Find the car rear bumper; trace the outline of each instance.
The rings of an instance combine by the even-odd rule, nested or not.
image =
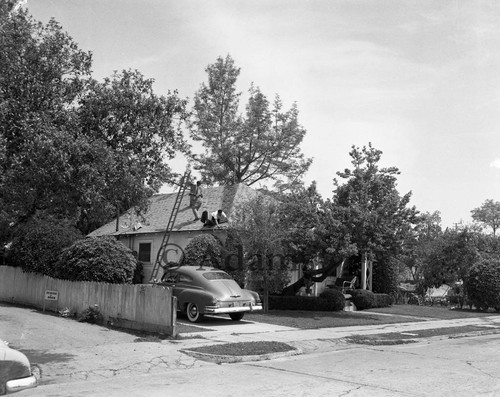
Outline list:
[[[234,313],[237,312],[246,312],[262,310],[262,305],[251,305],[253,306],[231,307],[224,307],[220,308],[210,307],[205,307],[205,313],[210,314]]]
[[[18,379],[10,380],[6,382],[6,390],[9,394],[10,393],[16,392],[24,389],[33,388],[37,386],[37,378],[32,375],[27,377]]]

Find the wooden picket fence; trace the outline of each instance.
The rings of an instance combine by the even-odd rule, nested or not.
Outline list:
[[[0,266],[0,301],[21,304],[45,310],[60,312],[67,309],[72,313],[80,314],[90,307],[97,308],[103,317],[106,324],[131,329],[162,333],[168,335],[176,336],[176,303],[170,288],[147,285],[113,284],[97,282],[76,282],[56,279],[32,273],[25,273],[19,268]]]

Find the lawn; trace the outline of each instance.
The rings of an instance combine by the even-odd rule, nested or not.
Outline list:
[[[353,312],[323,312],[301,311],[283,311],[273,310],[268,313],[246,313],[243,321],[253,321],[305,329],[356,326],[410,322],[479,317],[495,315],[496,313],[454,309],[442,306],[394,305],[390,307]],[[205,353],[203,359],[216,362],[224,362],[227,356],[233,356],[256,355],[275,352],[290,351],[294,348],[284,343],[274,342],[241,342],[237,343],[206,346],[187,350],[184,352]],[[416,331],[412,334],[392,333],[363,336],[355,334],[346,340],[351,343],[377,345],[382,344],[394,344],[411,343],[420,338],[484,330],[484,328],[472,326],[460,326]]]
[[[306,329],[371,325],[423,321],[435,319],[451,319],[477,317],[495,315],[495,313],[453,309],[442,306],[393,305],[392,307],[372,309],[354,312],[343,312],[289,311],[284,311],[272,310],[267,313],[249,313],[245,314],[245,320]]]

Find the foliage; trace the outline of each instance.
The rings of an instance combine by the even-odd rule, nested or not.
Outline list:
[[[433,213],[426,212],[418,215],[416,219],[416,224],[412,231],[404,241],[403,252],[399,255],[398,259],[406,268],[406,277],[400,281],[404,282],[408,280],[419,281],[423,279],[423,270],[426,259],[431,255],[435,241],[442,237],[443,232],[441,226],[441,217],[438,210]]]
[[[93,324],[101,324],[103,321],[103,317],[97,305],[93,307],[90,306],[82,312],[78,319],[79,322],[85,322]]]
[[[384,168],[379,167],[382,152],[374,148],[370,144],[361,149],[354,146],[350,152],[353,168],[336,174],[346,181],[342,184],[335,179],[336,190],[333,199],[333,205],[337,218],[345,228],[345,232],[355,246],[358,254],[371,260],[378,259],[383,255],[385,259],[378,264],[381,266],[391,266],[395,263],[386,259],[400,255],[405,240],[412,230],[412,226],[416,221],[417,210],[413,207],[408,207],[411,193],[400,196],[396,188],[398,169],[394,167]],[[378,288],[374,280],[373,289]]]
[[[38,216],[33,218],[28,222],[19,226],[15,232],[11,247],[8,251],[7,262],[8,265],[21,267],[26,272],[40,273],[44,275],[53,276],[54,272],[54,268],[58,258],[63,249],[69,246],[83,237],[80,232],[70,225],[66,221],[50,217],[40,217]]]
[[[67,176],[68,169],[59,167],[71,156],[71,148],[77,145],[76,139],[70,132],[74,127],[71,107],[86,84],[90,74],[91,54],[81,51],[69,36],[56,21],[52,20],[46,25],[35,21],[22,10],[6,18],[1,18],[0,63],[0,97],[2,105],[0,109],[0,166],[1,170],[0,187],[0,206],[14,218],[22,220],[33,216],[39,209],[54,210],[51,212],[60,214],[60,205],[67,190],[62,188],[62,182]]]
[[[136,264],[134,271],[132,283],[135,284],[142,284],[144,280],[144,271],[143,273],[144,268],[143,263],[139,261],[137,261]]]
[[[379,293],[375,293],[374,296],[375,300],[374,307],[377,308],[388,307],[392,305],[393,303],[393,299],[391,295],[387,294]]]
[[[278,204],[271,197],[260,194],[239,206],[233,218],[233,222],[238,225],[245,250],[245,256],[247,260],[250,281],[253,289],[264,292],[264,302],[268,293],[279,293],[287,283],[289,278],[288,264],[282,257],[281,243],[283,236],[283,231],[280,226],[279,212],[277,208]]]
[[[246,275],[247,271],[247,267],[243,257],[243,242],[239,233],[236,229],[232,228],[227,229],[227,234],[223,249],[224,264],[223,269],[234,278],[239,285],[243,287],[245,284]]]
[[[292,296],[270,295],[269,298],[269,308],[273,310],[294,310],[317,311],[338,311],[344,309],[345,302],[340,304],[341,299],[335,300],[333,299],[326,299],[321,297],[305,296]],[[342,299],[344,299],[343,295]]]
[[[123,283],[132,283],[133,277],[137,262],[131,250],[121,243],[112,237],[87,237],[87,238],[77,241],[71,246],[63,250],[55,266],[54,277],[74,281],[90,281],[114,283],[118,284]]]
[[[373,272],[372,278],[373,288],[373,292],[389,294],[396,292],[399,282],[398,278],[399,274],[398,260],[394,257],[386,256],[381,253],[378,260],[374,262],[372,270]]]
[[[424,291],[428,288],[432,286],[438,287],[444,283],[451,284],[460,280],[464,280],[470,267],[481,257],[480,246],[483,251],[489,245],[481,236],[467,229],[461,230],[447,230],[432,242],[428,253],[423,259],[423,278],[419,283],[420,289]],[[488,252],[484,251],[484,256]]]
[[[80,125],[86,137],[92,142],[102,142],[109,153],[103,168],[91,170],[85,169],[86,173],[102,179],[96,179],[99,196],[94,194],[85,213],[87,216],[80,219],[81,226],[90,229],[96,226],[102,211],[113,214],[135,206],[141,209],[146,209],[147,199],[165,183],[173,180],[173,173],[165,160],[171,160],[179,152],[186,152],[187,148],[178,123],[184,118],[184,109],[186,101],[177,97],[176,92],[165,97],[156,95],[153,90],[153,79],[147,79],[138,71],[125,70],[120,73],[115,73],[101,83],[92,80],[87,90],[80,100],[77,112]],[[95,187],[91,180],[87,180],[87,189]],[[85,190],[81,194],[90,195],[91,191]]]
[[[179,151],[188,151],[176,122],[184,117],[185,101],[178,98],[175,93],[164,97],[156,96],[152,90],[152,80],[146,79],[138,72],[125,71],[99,83],[91,79],[91,54],[80,50],[77,45],[54,19],[45,25],[32,19],[25,11],[20,11],[9,17],[1,16],[0,67],[0,183],[0,207],[15,224],[25,222],[40,212],[68,219],[85,234],[106,222],[123,209],[133,207],[141,210],[145,208],[147,198],[164,183],[172,180],[173,175],[165,162],[170,159]]]
[[[194,237],[187,245],[185,249],[183,262],[182,264],[186,266],[203,266],[221,268],[222,266],[222,258],[223,248],[220,240],[212,234],[201,234]]]
[[[493,232],[493,236],[497,235],[496,234],[496,230],[500,227],[500,202],[488,199],[479,207],[472,210],[471,212],[471,216],[473,220],[481,224],[482,226],[491,228]]]
[[[245,115],[239,115],[239,98],[241,94],[236,90],[236,84],[240,71],[234,64],[234,60],[228,55],[225,59],[220,57],[212,64],[207,67],[208,83],[202,83],[194,98],[193,118],[191,124],[191,137],[196,141],[200,141],[206,150],[204,154],[193,156],[196,169],[200,170],[204,179],[210,183],[217,182],[228,185],[243,182],[249,186],[261,181],[271,180],[275,181],[301,179],[313,160],[305,159],[299,148],[306,132],[298,123],[298,110],[295,104],[288,110],[283,110],[282,103],[278,95],[272,105],[258,87],[252,86],[249,91],[249,97]]]
[[[337,219],[335,209],[329,201],[325,203],[317,191],[316,184],[314,181],[309,187],[296,189],[292,194],[283,194],[278,197],[281,228],[284,230],[283,248],[295,263],[305,263],[314,258],[320,258],[326,265],[333,260],[337,261],[354,253],[354,247],[350,244],[349,235],[345,233],[343,226]]]
[[[494,308],[498,311],[500,311],[500,259],[484,259],[477,262],[471,267],[465,280],[465,287],[468,298],[476,307],[482,310],[486,310],[489,308]]]
[[[327,289],[320,294],[320,298],[321,298],[331,303],[333,312],[334,311],[339,311],[344,309],[345,305],[345,299],[344,295],[341,291],[334,289]]]
[[[362,310],[371,308],[376,307],[375,294],[368,290],[358,289],[351,292],[352,297],[352,301],[358,310]]]

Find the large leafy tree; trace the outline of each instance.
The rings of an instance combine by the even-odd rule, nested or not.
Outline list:
[[[103,83],[92,81],[89,88],[81,98],[77,112],[82,132],[90,142],[100,142],[108,151],[106,164],[96,170],[98,189],[93,188],[93,183],[87,184],[81,196],[90,197],[88,209],[82,201],[86,217],[81,219],[82,227],[89,223],[95,225],[102,211],[108,214],[122,211],[131,207],[144,208],[148,198],[164,184],[173,180],[175,176],[166,161],[173,158],[178,152],[184,152],[188,150],[180,128],[180,123],[184,118],[185,100],[179,98],[175,92],[166,97],[156,95],[153,90],[153,80],[145,78],[139,71],[124,71],[120,73],[114,73],[112,77],[105,79]],[[99,196],[94,195],[97,190]]]
[[[75,126],[71,107],[86,84],[90,75],[91,55],[78,49],[76,45],[56,21],[52,20],[46,25],[36,22],[23,10],[10,14],[2,6],[0,18],[0,160],[0,204],[13,220],[27,219],[33,216],[38,209],[47,208],[58,210],[57,199],[63,196],[60,187],[66,170],[59,167],[69,155],[69,146],[77,144],[69,132]],[[62,143],[60,138],[70,142]]]
[[[280,197],[280,227],[285,233],[283,240],[284,250],[295,266],[302,266],[315,259],[316,268],[308,271],[306,277],[302,277],[296,282],[283,290],[284,294],[294,294],[308,282],[322,282],[327,277],[335,274],[337,267],[343,263],[344,259],[356,252],[355,247],[351,244],[349,234],[339,220],[335,208],[330,201],[324,202],[316,189],[314,181],[309,187],[295,188],[291,194],[285,194]]]
[[[139,72],[127,71],[117,73],[100,83],[90,78],[91,54],[80,50],[77,45],[55,20],[45,25],[32,19],[25,11],[9,14],[3,7],[0,22],[1,35],[0,51],[0,205],[10,224],[23,224],[40,212],[69,220],[85,233],[106,222],[119,211],[134,206],[144,208],[147,198],[163,184],[171,179],[172,173],[166,162],[178,151],[188,150],[176,122],[184,117],[185,101],[170,93],[165,97],[155,95],[152,88],[153,81],[145,78]]]
[[[208,82],[201,85],[194,98],[193,118],[191,124],[191,137],[203,145],[205,153],[193,156],[195,167],[200,170],[205,180],[225,184],[244,183],[251,185],[261,181],[272,181],[279,182],[299,179],[307,170],[312,160],[306,159],[300,149],[300,145],[307,131],[298,123],[298,109],[296,105],[285,111],[279,96],[270,104],[266,96],[256,87],[252,86],[249,91],[249,98],[244,116],[239,113],[239,100],[241,94],[237,91],[236,84],[240,69],[234,65],[234,61],[229,55],[225,58],[219,57],[216,62],[207,67]]]
[[[472,210],[471,213],[472,219],[480,224],[485,227],[490,227],[493,232],[493,236],[495,236],[497,230],[500,226],[500,202],[488,199],[479,207]]]
[[[350,153],[352,168],[336,174],[345,181],[343,185],[339,180],[334,180],[336,188],[333,200],[339,219],[346,229],[357,249],[358,254],[364,259],[376,261],[373,270],[373,289],[377,292],[391,292],[395,287],[396,280],[392,277],[393,273],[389,268],[394,262],[390,260],[401,252],[403,244],[416,220],[417,210],[413,207],[409,207],[411,192],[401,196],[397,190],[397,177],[399,170],[395,167],[383,168],[379,166],[382,152],[374,148],[370,144],[361,148],[353,146]],[[386,278],[389,273],[393,279],[389,284]],[[377,274],[386,276],[377,279]]]

